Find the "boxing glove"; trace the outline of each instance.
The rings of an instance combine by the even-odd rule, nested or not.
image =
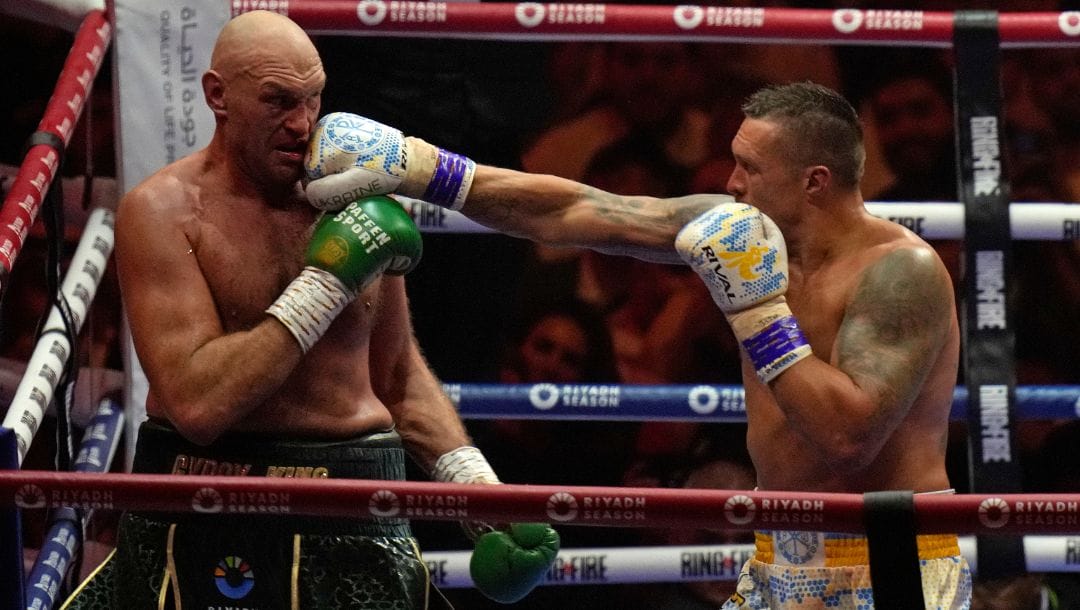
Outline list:
[[[470,188],[476,168],[475,163],[466,157],[449,152],[414,137],[406,137],[397,129],[355,114],[338,112],[328,114],[318,121],[309,142],[305,165],[308,182],[305,192],[310,203],[321,210],[337,210],[363,195],[397,193],[455,210],[462,206]]]
[[[730,201],[717,206],[691,221],[676,236],[676,248],[682,259],[693,268],[706,284],[714,300],[723,312],[762,381],[766,384],[798,361],[811,355],[811,349],[786,302],[785,295],[788,283],[787,253],[783,236],[772,220],[750,205]]]
[[[560,541],[558,533],[547,524],[537,523],[513,523],[504,531],[495,531],[484,534],[477,541],[470,559],[470,574],[477,589],[492,600],[506,604],[517,602],[524,597],[543,580],[559,551]]]
[[[306,353],[322,335],[344,307],[381,273],[405,274],[419,263],[422,251],[421,236],[410,216],[398,203],[382,195],[355,200],[336,214],[324,214],[317,224],[306,251],[304,268],[279,297],[266,311],[284,324]]]

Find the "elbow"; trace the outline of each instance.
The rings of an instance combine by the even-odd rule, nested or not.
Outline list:
[[[865,471],[876,459],[881,448],[880,444],[848,437],[849,438],[835,438],[830,446],[825,448],[826,461],[832,471],[841,476],[850,476]]]
[[[570,245],[583,245],[574,243],[578,240],[571,239],[570,234],[558,220],[552,219],[548,221],[525,224],[517,227],[517,236],[525,238],[545,245],[559,247]]]
[[[222,418],[196,406],[189,405],[175,406],[168,409],[169,421],[180,435],[186,440],[196,445],[203,446],[209,445],[219,438],[225,431]]]

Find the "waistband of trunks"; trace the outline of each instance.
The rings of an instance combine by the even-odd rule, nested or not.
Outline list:
[[[405,454],[399,434],[391,429],[342,440],[286,439],[262,435],[229,433],[220,437],[209,445],[201,446],[187,441],[170,425],[159,420],[150,420],[140,425],[132,472],[153,474],[231,476],[259,476],[283,478],[320,478],[386,480],[406,480]],[[280,508],[288,503],[280,498],[258,498],[239,515],[223,514],[162,513],[141,515],[152,521],[213,523],[213,527],[275,528],[282,528],[300,534],[351,534],[369,536],[411,536],[407,519],[386,517],[357,519],[333,518],[289,514]],[[287,497],[288,489],[283,480],[282,495]]]
[[[832,567],[869,565],[868,541],[865,536],[849,534],[800,531],[755,531],[756,559],[762,562],[782,565]],[[918,557],[923,560],[946,558],[960,555],[957,535],[951,534],[917,535]]]
[[[392,480],[405,480],[404,452],[399,434],[393,430],[376,432],[352,438],[331,440],[283,438],[251,434],[228,433],[206,446],[197,445],[185,439],[170,425],[159,420],[149,420],[140,425],[133,466],[133,472],[184,475],[259,476],[290,478],[338,478]]]

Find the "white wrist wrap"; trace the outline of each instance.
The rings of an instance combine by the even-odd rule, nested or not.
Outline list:
[[[483,484],[497,484],[501,483],[488,462],[478,448],[471,446],[462,446],[441,456],[436,462],[432,472],[433,481],[470,484],[476,483]]]
[[[308,265],[290,284],[266,312],[279,320],[297,340],[303,352],[308,352],[315,343],[325,332],[335,318],[356,295],[331,273]]]

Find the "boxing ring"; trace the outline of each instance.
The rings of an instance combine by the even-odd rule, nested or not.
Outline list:
[[[20,467],[70,364],[74,344],[112,251],[112,211],[98,208],[88,223],[0,432],[0,569],[20,577],[0,601],[2,608],[52,608],[64,576],[79,551],[79,527],[89,511],[129,509],[208,513],[252,512],[359,518],[402,516],[420,520],[543,521],[566,525],[692,528],[809,530],[875,534],[867,528],[899,509],[915,533],[962,533],[962,551],[976,570],[990,571],[992,561],[1019,557],[1021,569],[1041,572],[1080,571],[1080,494],[1021,494],[1011,487],[1017,463],[990,459],[972,481],[977,493],[948,496],[813,494],[745,491],[516,485],[479,486],[410,482],[258,479],[237,477],[106,474],[124,430],[130,447],[145,393],[135,362],[122,405],[102,400],[78,448],[70,447],[72,472],[21,471]],[[6,289],[8,276],[57,174],[57,167],[116,30],[119,49],[151,31],[156,63],[172,62],[168,77],[134,65],[130,82],[122,56],[115,69],[124,192],[163,163],[205,146],[211,125],[193,92],[217,31],[229,16],[257,8],[285,13],[311,33],[536,41],[581,40],[676,40],[700,42],[795,42],[956,47],[961,133],[959,151],[967,196],[964,202],[867,204],[871,213],[915,228],[926,239],[967,239],[973,272],[963,279],[973,295],[982,252],[1008,252],[1007,240],[1074,240],[1080,238],[1080,203],[1013,203],[984,186],[1002,184],[1000,160],[979,146],[969,127],[1000,115],[996,61],[971,61],[989,49],[1080,45],[1080,12],[1005,14],[581,4],[262,0],[205,0],[181,5],[162,1],[160,12],[145,11],[117,1],[114,19],[97,9],[86,14],[16,180],[0,211],[0,290]],[[443,385],[464,418],[600,420],[665,420],[733,423],[746,421],[741,387],[710,385],[627,386],[611,384],[450,384]],[[992,416],[997,434],[1024,419],[1069,419],[1080,416],[1080,386],[1014,386],[1011,355],[1000,353],[1001,336],[974,323],[964,338],[983,358],[969,365],[968,386],[955,388],[952,416],[979,431]],[[546,579],[549,585],[732,579],[753,546],[713,545],[688,547],[563,549]],[[410,212],[425,232],[478,233],[488,230],[453,212],[409,200]],[[23,576],[22,548],[38,542],[21,540],[20,512],[48,509],[55,515],[31,574]],[[424,553],[438,586],[469,587],[468,552]],[[164,111],[138,119],[122,111],[148,90],[162,96]],[[1000,389],[1007,409],[989,409],[986,388]],[[973,439],[975,460],[990,452],[986,436]],[[135,143],[155,132],[154,150]],[[150,75],[153,89],[132,85]],[[969,320],[985,313],[972,303]],[[996,478],[1006,482],[997,489],[987,482]]]

